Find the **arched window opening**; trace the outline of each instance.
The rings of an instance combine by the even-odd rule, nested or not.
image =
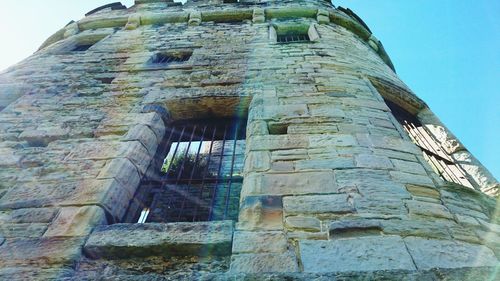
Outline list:
[[[443,180],[456,183],[470,188],[474,188],[470,180],[467,178],[466,173],[445,150],[442,145],[416,117],[398,105],[390,101],[386,100],[386,103],[391,110],[395,118],[401,125],[410,138],[422,151],[424,157],[434,170]]]

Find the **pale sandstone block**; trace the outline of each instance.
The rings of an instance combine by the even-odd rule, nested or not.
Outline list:
[[[282,198],[279,196],[247,196],[242,199],[240,206],[239,218],[237,228],[237,229],[242,230],[283,230],[283,207]]]
[[[421,164],[416,162],[404,161],[396,159],[391,160],[394,165],[395,169],[400,171],[403,172],[414,174],[425,175],[427,174],[424,168]]]
[[[406,205],[408,208],[410,216],[424,216],[431,217],[448,219],[453,220],[453,215],[449,212],[447,208],[440,204],[437,204],[419,201],[406,201]]]
[[[392,169],[393,167],[388,157],[372,155],[364,154],[360,154],[355,157],[356,162],[356,166],[362,168],[383,169]]]
[[[241,254],[233,255],[231,261],[230,272],[255,273],[280,272],[298,272],[299,270],[297,260],[293,252],[285,252],[287,253],[278,254],[274,253],[270,254]]]
[[[6,240],[0,249],[0,268],[13,267],[18,266],[21,264],[28,265],[32,267],[52,265],[63,265],[72,266],[81,256],[81,246],[86,242],[84,238],[66,238],[34,238],[12,239]]]
[[[126,188],[130,194],[134,194],[141,180],[141,176],[136,168],[129,159],[125,158],[115,158],[115,159],[108,161],[106,165],[99,174],[97,178],[100,179],[115,179]]]
[[[416,265],[419,270],[426,270],[436,268],[457,268],[468,267],[491,266],[498,266],[498,260],[490,249],[482,245],[476,245],[457,241],[435,240],[413,237],[407,237],[404,240],[413,259]]]
[[[321,230],[321,221],[318,219],[313,217],[295,216],[290,216],[285,219],[285,225],[287,229],[294,229],[313,232],[320,232]]]
[[[3,237],[10,238],[36,238],[40,237],[44,234],[47,229],[48,225],[47,223],[0,223],[0,233]]]
[[[249,137],[247,143],[248,149],[249,151],[260,150],[267,150],[290,149],[307,148],[309,143],[308,139],[304,136],[300,135],[264,135],[258,136]]]
[[[17,155],[15,151],[15,150],[8,148],[0,148],[0,156],[2,159],[0,162],[0,167],[18,166],[22,157],[21,155]]]
[[[251,152],[247,153],[245,161],[245,172],[261,172],[269,170],[271,165],[271,153],[267,151],[253,151],[255,152]]]
[[[309,148],[324,147],[335,147],[350,146],[354,146],[358,143],[357,142],[353,135],[332,134],[330,135],[313,135],[309,136]]]
[[[282,231],[237,231],[234,233],[232,253],[264,253],[266,252],[281,253],[287,251],[287,241],[285,236]]]
[[[262,114],[259,119],[265,119],[278,120],[290,118],[298,118],[306,116],[308,114],[308,110],[307,105],[303,104],[293,104],[289,105],[268,105],[262,106]]]
[[[407,190],[414,196],[432,198],[436,199],[440,199],[440,195],[439,191],[434,188],[430,188],[430,187],[409,184],[407,185],[406,186]]]
[[[212,256],[226,256],[230,254],[233,231],[233,221],[218,221],[216,222],[189,222],[146,224],[119,224],[100,226],[95,229],[87,241],[84,247],[84,251],[85,255],[93,259],[105,258],[110,259],[120,259],[133,257],[142,258],[149,256],[161,256],[165,257],[188,256],[199,256],[203,257]]]
[[[415,270],[415,267],[402,239],[398,236],[380,236],[376,237],[365,237],[344,239],[340,239],[332,241],[300,241],[300,248],[301,258],[305,272],[337,272],[360,271],[391,270]]]
[[[344,194],[336,194],[332,195],[321,195],[299,196],[288,196],[283,198],[283,205],[286,215],[317,214],[345,214],[355,212],[353,207],[348,200],[348,195]]]
[[[295,162],[295,166],[296,170],[312,170],[333,169],[342,169],[353,168],[355,167],[354,163],[354,159],[351,157],[342,157],[338,156],[331,159],[324,159],[304,160],[300,160]]]
[[[268,135],[269,133],[267,123],[264,121],[254,120],[256,121],[251,121],[247,126],[247,128],[246,133],[247,137],[261,135]]]
[[[122,139],[124,141],[139,141],[148,151],[151,155],[155,155],[158,145],[158,141],[156,136],[154,132],[147,126],[142,124],[138,124],[131,128],[127,133]]]
[[[425,175],[419,175],[402,172],[396,171],[391,171],[390,173],[393,179],[401,183],[406,184],[422,185],[424,186],[433,187],[435,186],[431,178]]]
[[[72,193],[71,197],[61,202],[60,205],[96,205],[103,206],[115,219],[119,219],[124,215],[133,195],[128,192],[126,188],[114,179],[107,179],[103,180],[89,180],[80,182]]]
[[[338,191],[333,176],[333,172],[326,171],[324,172],[307,172],[284,174],[263,174],[261,177],[261,183],[251,192],[254,194],[264,194],[276,195],[297,194],[324,193],[332,193]]]
[[[58,215],[54,220],[43,237],[64,237],[85,236],[90,234],[94,226],[107,224],[105,213],[102,208],[95,206],[86,206],[84,207],[66,207],[61,209]]]
[[[147,151],[147,150],[140,142],[136,141],[130,141],[128,142],[123,142],[118,153],[119,156],[124,157],[128,159],[137,167],[141,174],[145,174],[151,162],[153,155]]]

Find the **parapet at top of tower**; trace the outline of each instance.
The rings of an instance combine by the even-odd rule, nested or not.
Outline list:
[[[269,21],[273,22],[288,19],[310,18],[316,19],[319,24],[332,23],[343,27],[355,34],[372,48],[391,69],[395,71],[394,67],[382,44],[372,33],[364,21],[351,10],[340,7],[335,8],[329,0],[288,0],[278,1],[256,0],[189,0],[184,4],[170,0],[136,0],[132,7],[127,8],[119,2],[108,4],[97,8],[87,13],[85,18],[76,22],[72,22],[49,38],[41,45],[40,50],[69,37],[91,30],[107,28],[123,28],[127,30],[133,30],[142,25],[149,25],[171,23],[186,23],[190,26],[199,25],[205,22],[229,22],[233,23],[250,21],[256,24],[264,23]]]

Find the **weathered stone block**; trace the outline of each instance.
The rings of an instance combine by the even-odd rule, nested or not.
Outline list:
[[[436,268],[456,268],[469,267],[492,266],[498,266],[498,261],[492,251],[486,247],[481,245],[475,245],[457,241],[435,240],[413,237],[407,237],[404,240],[413,259],[416,265],[419,270],[426,270]]]
[[[128,192],[129,191],[117,181],[113,179],[108,179],[104,180],[93,180],[83,181],[77,185],[70,197],[59,204],[68,206],[81,205],[100,205],[116,219],[120,218],[124,215],[126,210],[133,195]]]
[[[355,156],[356,164],[356,166],[362,168],[383,169],[392,169],[393,167],[388,157],[372,155],[362,154]]]
[[[264,252],[282,253],[287,250],[287,241],[285,236],[282,231],[240,231],[236,231],[234,234],[233,246],[232,251],[234,253],[266,253]]]
[[[395,169],[399,171],[413,174],[426,175],[426,172],[424,168],[420,163],[407,161],[400,160],[396,159],[391,160],[394,165]]]
[[[333,169],[341,169],[354,168],[355,166],[353,157],[343,157],[339,156],[331,159],[324,159],[302,160],[296,161],[295,166],[296,170],[312,170]]]
[[[397,171],[394,171],[390,172],[391,176],[397,181],[406,184],[422,185],[425,186],[433,187],[435,186],[431,178],[425,175],[419,175],[402,172]]]
[[[35,146],[47,146],[51,142],[55,140],[64,139],[68,137],[68,131],[64,129],[58,128],[53,128],[49,129],[45,129],[27,130],[20,134],[19,139],[27,141],[30,145]]]
[[[247,137],[261,135],[267,135],[269,134],[268,127],[267,123],[264,121],[255,120],[250,122],[249,122],[247,126],[247,130],[246,133]]]
[[[119,152],[119,156],[127,158],[138,168],[141,174],[145,173],[151,162],[152,158],[154,154],[149,153],[145,147],[141,143],[137,141],[131,141],[129,142],[124,142],[121,146],[121,148]]]
[[[391,270],[415,270],[415,267],[402,239],[397,236],[381,236],[377,237],[366,237],[342,239],[331,241],[300,241],[299,245],[300,249],[301,257],[305,272],[337,272],[360,271]]]
[[[306,124],[296,124],[288,126],[287,130],[287,134],[323,134],[321,133],[330,134],[339,132],[338,126],[331,124],[327,124],[323,125],[304,123]]]
[[[260,8],[257,8],[253,9],[253,20],[252,18],[253,23],[261,23],[265,22],[265,14],[264,9]]]
[[[109,160],[104,168],[102,169],[97,178],[100,179],[114,179],[124,186],[130,194],[134,194],[140,183],[141,177],[136,167],[129,159],[125,158],[114,158],[116,159]]]
[[[254,273],[279,272],[298,272],[299,270],[297,261],[294,252],[285,252],[287,253],[277,254],[274,253],[270,254],[238,254],[232,256],[230,272]]]
[[[50,265],[54,266],[59,265],[73,265],[81,257],[81,247],[84,242],[84,238],[35,238],[33,239],[8,239],[0,248],[0,268],[11,267],[22,265],[36,266],[41,265],[45,266]]]
[[[0,226],[0,235],[8,238],[13,237],[22,238],[20,237],[33,238],[37,238],[42,236],[47,229],[48,224],[46,223],[1,223]]]
[[[131,128],[127,133],[122,139],[124,141],[138,141],[146,148],[150,155],[154,155],[158,146],[158,141],[156,136],[154,132],[147,126],[142,124],[138,124]]]
[[[402,219],[389,219],[387,220],[381,220],[380,223],[382,224],[383,230],[385,234],[398,235],[404,237],[411,236],[415,236],[428,238],[445,239],[452,239],[447,229],[455,225],[452,221],[446,220],[440,220],[436,221],[432,220],[426,221],[420,221],[417,223],[414,221]]]
[[[273,230],[279,230],[283,229],[283,205],[281,196],[246,196],[242,201],[240,206],[239,221],[237,228],[240,229],[252,230],[256,229]]]
[[[340,134],[336,135],[313,135],[309,136],[309,148],[324,147],[331,147],[354,146],[357,144],[356,139],[351,135],[345,135]]]
[[[348,195],[344,194],[336,194],[334,195],[322,195],[300,196],[288,196],[283,198],[283,205],[286,215],[315,214],[342,214],[351,213],[355,211],[353,207],[348,200]]]
[[[407,190],[414,196],[431,198],[435,199],[439,199],[440,195],[439,191],[434,188],[409,184],[407,185],[406,186]]]
[[[101,226],[96,228],[87,241],[84,247],[84,251],[87,256],[94,259],[99,258],[107,258],[111,259],[137,257],[158,256],[163,256],[167,257],[176,256],[221,256],[230,255],[233,230],[233,221],[220,221],[218,222],[180,223],[158,224],[116,224],[108,226]]]
[[[107,224],[105,213],[103,209],[97,206],[86,206],[84,207],[66,207],[61,209],[58,215],[54,220],[44,235],[44,237],[64,237],[85,236],[90,234],[94,226]]]
[[[269,170],[271,165],[271,153],[266,151],[256,151],[254,152],[249,152],[246,157],[245,162],[245,171],[248,172],[261,172]]]
[[[447,208],[442,205],[438,204],[431,203],[419,201],[406,201],[406,205],[408,208],[410,216],[423,216],[439,218],[452,219],[454,218]]]
[[[0,154],[2,157],[2,161],[0,161],[0,167],[18,166],[22,157],[21,155],[16,155],[15,150],[14,150],[10,148],[0,148]]]
[[[262,175],[260,185],[254,190],[253,194],[285,195],[288,194],[300,194],[323,193],[332,193],[338,191],[334,179],[333,172],[300,172],[302,173],[278,174],[266,174]]]
[[[313,105],[309,105],[310,114],[313,116],[328,117],[333,118],[337,118],[341,119],[346,117],[346,115],[344,111],[338,108],[331,104],[315,104]]]
[[[345,220],[341,221],[336,221],[331,223],[329,227],[330,238],[342,238],[352,236],[359,236],[380,235],[382,231],[382,226],[380,222],[372,220]]]
[[[305,136],[299,135],[258,135],[249,138],[247,145],[249,151],[260,150],[277,150],[288,149],[307,148],[308,144],[308,140]]]
[[[318,219],[313,217],[295,216],[290,216],[286,218],[285,222],[285,226],[289,229],[295,229],[304,231],[319,232],[321,231],[321,221]]]
[[[58,209],[54,208],[29,208],[27,209],[21,209],[13,210],[10,214],[8,221],[14,223],[50,223],[58,211]]]
[[[258,117],[261,119],[274,120],[278,120],[290,118],[298,118],[306,116],[308,114],[308,110],[307,105],[303,104],[291,104],[289,105],[268,105],[262,106],[262,115]]]

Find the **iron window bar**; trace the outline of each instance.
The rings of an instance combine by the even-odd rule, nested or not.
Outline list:
[[[191,53],[173,54],[159,53],[155,55],[154,55],[150,62],[153,64],[159,64],[166,65],[174,63],[181,63],[185,62],[189,60],[191,56]]]
[[[283,35],[278,34],[277,37],[277,42],[280,43],[284,44],[289,43],[297,43],[310,42],[310,39],[308,34],[281,34]]]
[[[145,183],[151,185],[151,201],[144,206],[140,217],[139,223],[151,222],[206,221],[236,219],[239,207],[239,193],[243,179],[242,173],[246,120],[219,120],[210,122],[196,122],[177,124],[168,131],[167,143],[168,147],[163,167],[163,177],[157,180]]]
[[[465,171],[446,153],[443,151],[441,146],[437,140],[429,133],[425,127],[420,125],[418,126],[414,123],[407,120],[403,120],[402,125],[412,140],[422,151],[427,162],[430,163],[440,176],[443,179],[447,181],[456,183],[471,188],[475,188],[467,178]]]

